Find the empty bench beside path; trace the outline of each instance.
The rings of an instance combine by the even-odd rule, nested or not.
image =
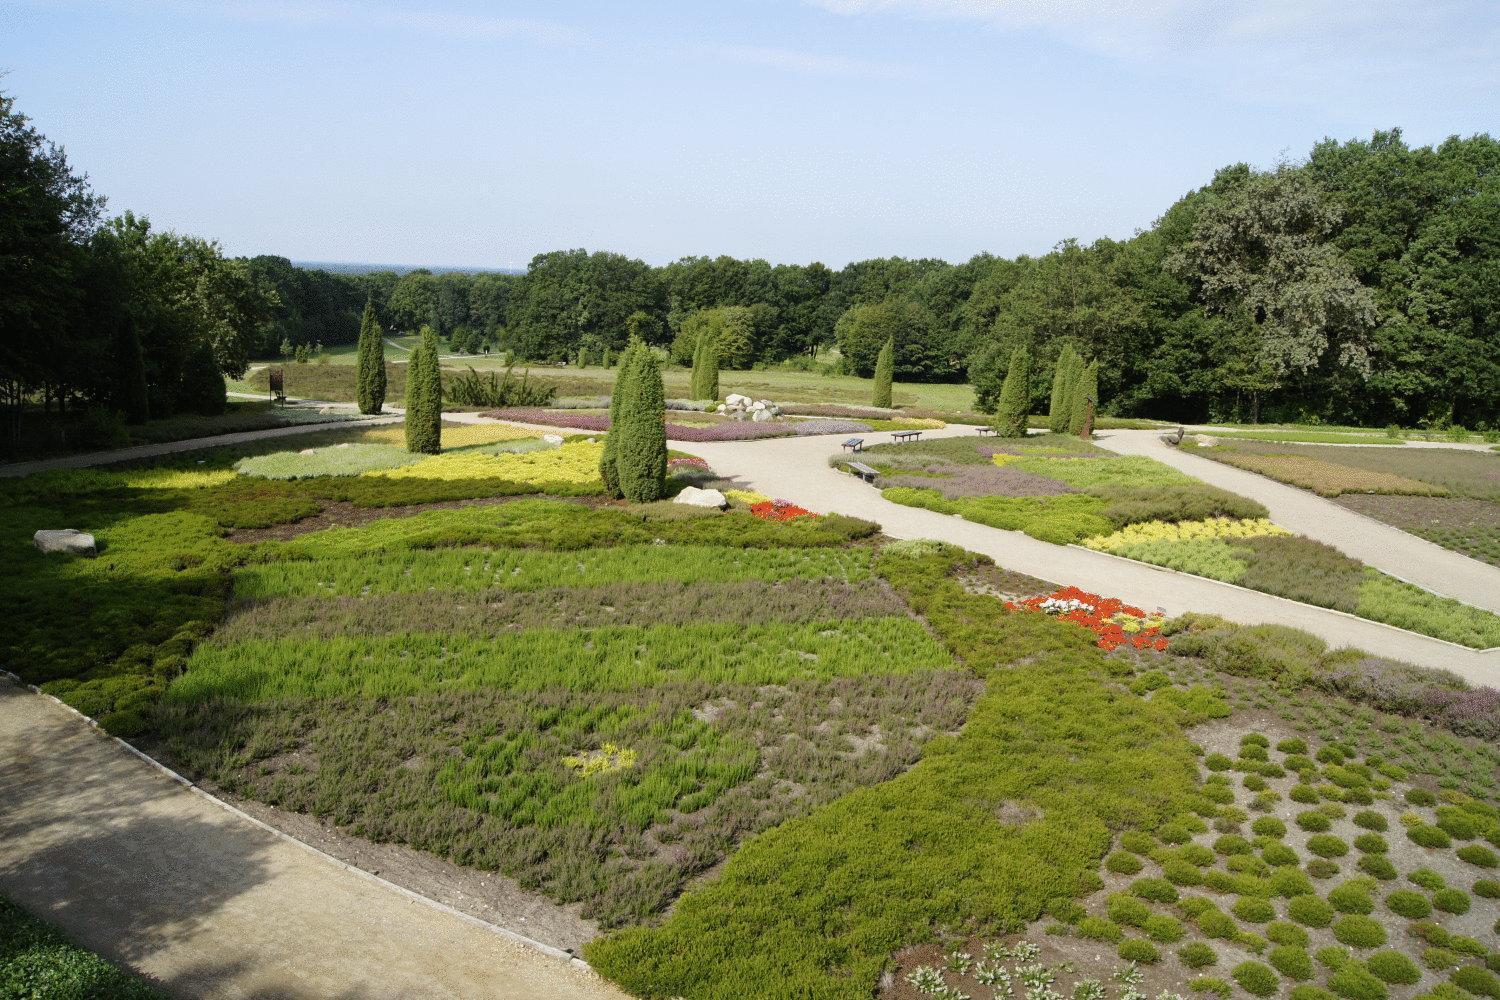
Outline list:
[[[850,462],[847,467],[851,473],[859,477],[862,481],[873,484],[879,475],[877,470],[863,463],[857,462]]]
[[[898,444],[918,440],[922,434],[922,430],[905,430],[892,432],[892,438],[894,442]]]

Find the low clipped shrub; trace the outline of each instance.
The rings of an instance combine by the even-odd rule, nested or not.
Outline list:
[[[1303,947],[1296,945],[1282,945],[1272,949],[1267,958],[1270,965],[1287,978],[1302,981],[1313,979],[1314,969],[1312,959]]]
[[[1467,894],[1457,888],[1445,888],[1433,893],[1432,902],[1435,908],[1444,912],[1456,915],[1461,915],[1467,913],[1471,906],[1471,902]]]
[[[1253,774],[1245,776],[1242,782],[1243,786],[1248,790],[1254,792],[1260,792],[1265,790],[1269,787],[1266,779],[1258,775]]]
[[[1453,984],[1475,996],[1484,997],[1500,1000],[1500,978],[1490,971],[1472,966],[1466,966],[1454,972],[1450,979]]]
[[[1323,858],[1337,858],[1346,855],[1349,851],[1349,846],[1339,837],[1329,834],[1316,834],[1308,839],[1306,846],[1311,853]]]
[[[1381,924],[1373,918],[1360,914],[1346,914],[1333,923],[1332,929],[1335,939],[1348,946],[1361,949],[1377,948],[1386,943],[1386,933]]]
[[[1386,897],[1386,906],[1394,913],[1407,919],[1413,920],[1422,919],[1430,915],[1432,911],[1431,903],[1425,895],[1411,890],[1396,890]]]
[[[1311,877],[1321,879],[1331,878],[1339,872],[1339,866],[1334,862],[1326,858],[1317,857],[1310,860],[1306,866],[1306,871]]]
[[[1405,797],[1406,801],[1414,806],[1430,807],[1436,804],[1436,796],[1431,791],[1420,788],[1411,788],[1406,792]]]
[[[1448,833],[1437,827],[1428,825],[1424,823],[1418,823],[1407,828],[1407,836],[1414,843],[1422,847],[1432,849],[1443,849],[1451,846],[1451,839]]]
[[[1201,884],[1202,876],[1199,868],[1179,858],[1172,858],[1163,863],[1162,868],[1163,876],[1175,886],[1192,886]]]
[[[1123,960],[1145,965],[1156,964],[1160,959],[1160,954],[1155,945],[1146,939],[1130,938],[1119,943],[1117,950],[1118,956]]]
[[[1362,810],[1353,816],[1353,822],[1358,826],[1364,829],[1376,832],[1385,832],[1388,828],[1388,822],[1385,816],[1372,810]]]
[[[1177,849],[1176,856],[1200,868],[1212,865],[1216,859],[1212,850],[1202,845],[1195,843],[1186,843]]]
[[[1311,804],[1319,802],[1321,796],[1314,785],[1306,783],[1298,783],[1289,790],[1288,796],[1292,801],[1302,804]]]
[[[1456,853],[1461,860],[1481,868],[1492,869],[1500,865],[1500,858],[1494,850],[1479,844],[1471,844],[1460,848]]]
[[[1274,873],[1269,880],[1270,885],[1276,895],[1285,898],[1290,898],[1314,893],[1314,887],[1310,879],[1303,873],[1293,868],[1284,868]]]
[[[1289,1000],[1337,1000],[1337,996],[1328,990],[1318,986],[1304,985],[1295,986],[1289,995]]]
[[[1165,904],[1174,903],[1178,900],[1179,894],[1174,886],[1167,880],[1155,877],[1139,879],[1132,883],[1130,887],[1130,893],[1141,899]]]
[[[1463,964],[1463,957],[1456,952],[1442,947],[1432,946],[1425,949],[1422,954],[1422,964],[1431,970],[1441,972],[1457,968]]]
[[[1231,873],[1248,874],[1262,879],[1269,878],[1273,870],[1271,866],[1261,858],[1254,855],[1236,855],[1226,859],[1226,866]]]
[[[1095,916],[1088,916],[1079,921],[1077,928],[1079,935],[1088,939],[1116,943],[1120,941],[1124,935],[1122,929],[1112,921],[1103,917]]]
[[[1351,880],[1336,887],[1328,893],[1328,902],[1336,909],[1343,913],[1366,915],[1374,911],[1374,902],[1368,885],[1362,881]]]
[[[1283,837],[1287,830],[1285,823],[1276,817],[1268,816],[1263,816],[1256,819],[1251,826],[1252,832],[1258,836],[1277,838]]]
[[[1485,825],[1483,820],[1474,813],[1461,807],[1444,805],[1437,808],[1438,821],[1437,826],[1455,840],[1470,840],[1480,835]]]
[[[1252,960],[1241,963],[1232,970],[1231,977],[1247,992],[1256,997],[1271,997],[1279,991],[1280,981],[1275,971],[1264,963]]]
[[[1224,940],[1235,940],[1239,934],[1239,927],[1231,917],[1215,908],[1201,913],[1196,916],[1196,921],[1201,932],[1209,937]]]
[[[1383,854],[1388,852],[1389,846],[1385,838],[1378,833],[1368,832],[1359,835],[1354,839],[1353,844],[1356,849],[1363,853],[1370,854]]]
[[[1491,899],[1500,899],[1500,881],[1488,879],[1482,879],[1475,882],[1473,888],[1474,894],[1482,898]]]
[[[1149,918],[1142,928],[1153,941],[1170,944],[1179,941],[1184,937],[1186,932],[1183,924],[1177,918],[1163,914],[1156,914]]]
[[[1139,899],[1133,896],[1121,893],[1115,893],[1110,896],[1107,903],[1107,911],[1109,918],[1118,924],[1131,927],[1142,927],[1151,915],[1151,910]]]
[[[1205,942],[1195,941],[1181,947],[1177,953],[1179,960],[1184,967],[1191,969],[1197,969],[1209,967],[1217,963],[1217,955],[1212,947]]]
[[[1188,983],[1188,987],[1191,992],[1207,994],[1219,997],[1223,1000],[1230,1000],[1233,993],[1233,987],[1228,981],[1214,977],[1199,976]]]
[[[1359,963],[1351,961],[1345,964],[1331,975],[1327,982],[1328,988],[1335,994],[1348,1000],[1387,1000],[1389,992],[1385,984],[1373,975]]]
[[[1131,830],[1121,834],[1120,841],[1122,849],[1141,855],[1149,855],[1156,849],[1157,845],[1155,840],[1149,834],[1136,830]]]
[[[1118,851],[1109,855],[1106,861],[1106,869],[1114,874],[1133,875],[1138,873],[1143,869],[1143,864],[1137,856],[1128,852]]]
[[[1305,740],[1297,737],[1289,737],[1278,741],[1275,745],[1275,749],[1279,752],[1286,754],[1305,754],[1308,748],[1308,745]]]
[[[1293,945],[1304,948],[1308,945],[1310,938],[1306,930],[1294,923],[1284,920],[1275,920],[1265,928],[1265,935],[1270,942],[1279,945]]]
[[[1293,920],[1305,926],[1315,928],[1325,928],[1330,926],[1334,920],[1335,910],[1330,904],[1318,896],[1311,894],[1292,897],[1287,903],[1287,915]]]
[[[1399,952],[1389,950],[1378,952],[1367,959],[1365,964],[1370,973],[1387,984],[1404,985],[1413,985],[1420,981],[1422,973],[1418,966],[1410,958]]]
[[[1390,881],[1395,879],[1398,874],[1397,870],[1388,859],[1380,855],[1367,854],[1361,857],[1357,865],[1360,871],[1380,881]]]
[[[1276,915],[1274,907],[1264,899],[1253,897],[1242,897],[1235,902],[1231,910],[1234,916],[1248,923],[1266,923],[1273,919]]]
[[[1298,814],[1295,819],[1296,824],[1305,831],[1317,833],[1329,830],[1331,826],[1331,820],[1327,814],[1320,810],[1309,810]]]
[[[1327,969],[1336,970],[1353,961],[1352,953],[1348,949],[1333,945],[1318,948],[1314,954],[1316,961]]]
[[[1408,880],[1421,888],[1433,892],[1446,888],[1446,881],[1439,873],[1427,868],[1420,868],[1411,872],[1408,876]]]
[[[1236,834],[1227,834],[1216,838],[1212,849],[1218,854],[1227,856],[1253,853],[1254,847],[1247,839]]]
[[[1300,858],[1295,850],[1282,843],[1273,841],[1264,845],[1261,854],[1262,859],[1269,865],[1276,867],[1287,867],[1299,865]]]

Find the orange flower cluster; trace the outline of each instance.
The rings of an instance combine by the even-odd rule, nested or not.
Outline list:
[[[1166,651],[1169,641],[1159,633],[1164,620],[1160,615],[1149,615],[1142,610],[1114,598],[1104,598],[1075,587],[1064,587],[1050,594],[1039,595],[1016,602],[1007,602],[1006,607],[1012,610],[1051,614],[1093,631],[1098,637],[1096,646],[1109,651],[1128,645],[1138,650]]]
[[[793,504],[789,501],[778,499],[751,504],[750,512],[759,518],[782,522],[805,516],[816,516],[812,512]]]

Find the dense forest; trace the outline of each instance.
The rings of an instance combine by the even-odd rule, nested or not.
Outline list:
[[[715,336],[725,368],[780,365],[870,375],[881,346],[893,336],[898,381],[973,381],[981,407],[993,407],[1013,349],[1024,342],[1034,354],[1032,399],[1043,401],[1064,346],[1099,362],[1100,393],[1108,412],[1176,419],[1285,419],[1490,427],[1500,424],[1500,143],[1484,134],[1414,149],[1394,129],[1365,140],[1320,142],[1304,160],[1263,171],[1233,164],[1167,209],[1152,227],[1127,240],[1063,241],[1047,254],[1006,259],[983,254],[963,263],[894,257],[857,261],[842,268],[696,256],[657,267],[616,253],[567,250],[538,254],[524,274],[413,271],[349,274],[299,268],[281,257],[226,258],[213,241],[155,230],[139,216],[105,217],[103,200],[5,96],[0,96],[0,391],[11,408],[107,408],[131,418],[222,408],[218,374],[239,375],[252,357],[274,357],[298,346],[353,344],[366,300],[389,333],[432,327],[457,351],[509,351],[522,360],[550,361],[620,352],[634,333],[686,365],[705,331]]]

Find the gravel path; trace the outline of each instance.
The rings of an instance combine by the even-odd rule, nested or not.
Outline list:
[[[401,892],[281,838],[168,777],[54,702],[0,679],[0,892],[57,925],[82,945],[134,969],[183,997],[534,998],[565,1000],[623,1000],[624,994],[584,969]]]
[[[1126,600],[1175,615],[1190,611],[1213,613],[1241,623],[1280,623],[1316,634],[1333,646],[1352,646],[1426,667],[1449,669],[1475,684],[1500,686],[1500,651],[1481,652],[1356,617],[1078,547],[1048,544],[1019,532],[1001,530],[932,511],[895,504],[880,497],[880,491],[828,466],[828,458],[838,452],[841,435],[742,442],[675,443],[674,447],[702,456],[721,474],[738,480],[743,487],[791,500],[819,513],[837,512],[876,521],[891,538],[936,538],[989,556],[1005,568]],[[973,428],[951,427],[923,433],[925,438],[974,434]],[[883,434],[866,434],[867,442],[886,441]]]
[[[1431,591],[1500,614],[1500,568],[1475,560],[1355,512],[1313,493],[1164,444],[1156,431],[1100,431],[1095,440],[1102,447],[1121,454],[1148,456],[1201,480],[1264,504],[1277,524],[1327,544],[1382,571]]]

